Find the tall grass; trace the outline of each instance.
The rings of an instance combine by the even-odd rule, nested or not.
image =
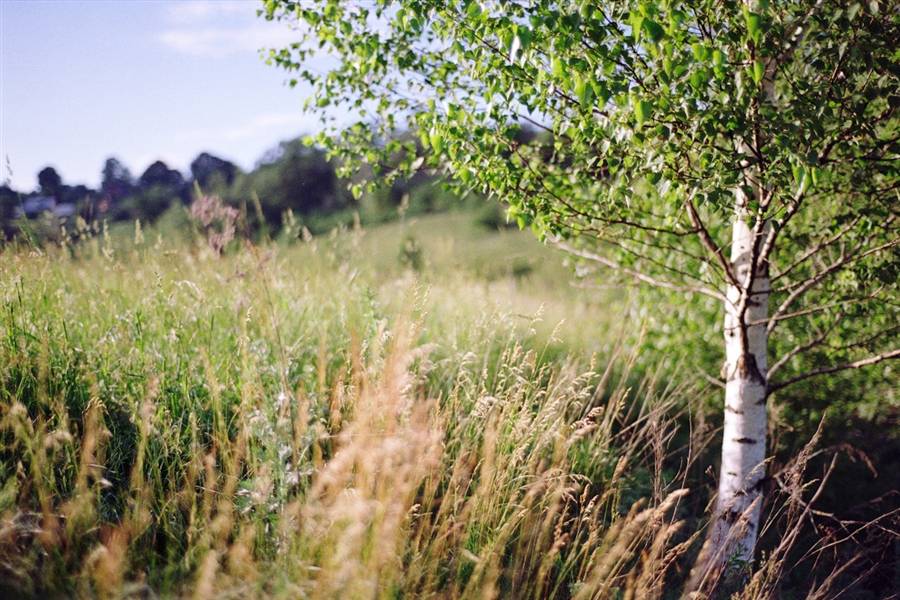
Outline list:
[[[98,237],[41,252],[5,252],[0,267],[0,596],[255,598],[662,598],[678,596],[701,540],[700,515],[706,492],[687,493],[710,435],[703,422],[699,388],[633,372],[637,357],[601,324],[593,340],[605,355],[563,355],[558,340],[570,335],[563,327],[546,331],[539,316],[516,316],[535,303],[515,280],[486,281],[449,269],[425,284],[403,267],[363,270],[364,233],[352,231],[289,248],[232,243],[230,251],[198,244],[168,244],[145,231],[126,242]],[[774,552],[742,594],[748,598],[775,594],[787,549]],[[559,298],[543,314],[573,310],[579,300]],[[788,506],[802,506],[802,480],[796,480]],[[789,511],[791,524],[810,516],[803,508]]]

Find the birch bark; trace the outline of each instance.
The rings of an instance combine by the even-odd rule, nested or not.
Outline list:
[[[770,283],[768,257],[773,235],[771,223],[765,216],[769,200],[764,182],[765,174],[759,161],[745,167],[745,186],[736,190],[735,215],[730,257],[732,277],[727,287],[724,326],[726,350],[726,385],[722,455],[716,515],[711,541],[714,565],[721,567],[727,560],[746,564],[751,561],[759,530],[762,499],[762,483],[765,473],[767,417],[767,356]],[[759,103],[755,109],[774,100],[774,80],[777,62],[769,58],[761,84]],[[765,131],[757,129],[750,137],[759,154],[768,137]],[[745,142],[741,142],[738,149],[748,155],[753,154]],[[747,3],[751,9],[756,8],[753,1]],[[754,220],[754,228],[749,227],[748,220]],[[752,213],[750,206],[758,207]]]
[[[745,210],[739,206],[733,229],[731,262],[737,285],[728,285],[725,316],[726,384],[722,457],[717,504],[717,517],[712,536],[712,547],[719,565],[728,560],[751,561],[759,528],[761,501],[761,484],[765,469],[767,412],[766,408],[767,364],[767,333],[764,321],[768,315],[770,283],[767,265],[759,259],[759,239],[766,235],[756,235],[746,222]],[[769,227],[763,226],[761,234]]]

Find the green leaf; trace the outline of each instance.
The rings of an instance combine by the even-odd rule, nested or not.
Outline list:
[[[641,32],[643,28],[644,19],[639,13],[633,12],[631,14],[631,20],[632,34],[634,38],[636,43],[640,40]]]
[[[715,50],[713,53],[713,63],[714,65],[713,70],[715,75],[718,80],[722,81],[725,77],[726,74],[724,66],[725,64],[725,54],[719,50]]]
[[[649,19],[643,19],[643,27],[647,33],[654,42],[658,42],[665,37],[665,31],[661,25]]]
[[[806,181],[807,177],[807,170],[801,165],[795,165],[791,167],[794,180],[798,187],[803,187]]]
[[[822,180],[824,173],[821,169],[817,167],[813,167],[810,171],[811,178],[813,186],[818,186]]]
[[[432,131],[429,136],[429,142],[431,146],[434,150],[435,154],[439,154],[443,151],[444,143],[443,136],[438,131]]]
[[[560,79],[564,79],[566,75],[566,71],[565,66],[562,60],[558,57],[554,57],[551,62],[551,66],[553,73],[556,77]]]
[[[760,60],[756,60],[753,64],[752,70],[752,74],[754,82],[758,85],[763,79],[765,75],[765,71],[766,67],[765,62]]]
[[[722,51],[717,49],[713,51],[712,57],[713,59],[713,64],[717,67],[723,67],[725,63],[725,55]]]
[[[744,14],[750,38],[757,44],[759,43],[762,34],[761,25],[761,17],[758,13],[750,12],[745,5]]]
[[[707,47],[701,43],[696,42],[691,45],[694,56],[696,60],[702,62],[706,60],[709,54]]]
[[[520,46],[522,50],[527,49],[530,44],[532,40],[532,32],[529,28],[523,27],[519,27],[517,31],[518,36],[520,41]]]
[[[650,118],[652,109],[652,105],[648,102],[642,100],[635,103],[634,110],[635,108],[635,116],[638,127],[641,127],[646,120]]]
[[[585,79],[578,79],[575,84],[575,93],[578,101],[584,109],[588,109],[592,99],[593,93],[593,88]]]
[[[709,79],[705,69],[698,69],[691,74],[690,81],[691,86],[696,92],[700,92],[707,88],[709,83]]]
[[[611,96],[611,92],[607,85],[604,81],[600,81],[592,80],[591,85],[594,91],[594,94],[599,98],[600,102],[600,106],[605,106],[609,100]]]

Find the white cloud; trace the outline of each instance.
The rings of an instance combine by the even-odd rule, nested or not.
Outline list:
[[[221,57],[238,52],[253,52],[264,47],[281,47],[296,41],[296,34],[286,28],[274,29],[263,24],[255,24],[246,27],[238,28],[226,28],[212,27],[188,29],[177,29],[161,32],[157,38],[162,44],[178,52],[199,56]]]
[[[236,16],[255,17],[255,11],[261,7],[261,3],[257,0],[184,0],[167,5],[167,16],[169,21],[177,25],[187,25],[207,23],[212,20],[231,19]]]
[[[296,41],[297,34],[283,25],[279,27],[272,27],[273,24],[261,22],[238,28],[225,28],[217,27],[173,29],[160,33],[157,38],[162,44],[177,52],[197,56],[220,57],[239,52],[253,52],[265,47],[281,47]]]
[[[316,124],[318,117],[300,112],[294,113],[271,113],[258,115],[245,124],[226,129],[219,134],[225,140],[234,141],[251,139],[266,133],[270,130],[284,130],[291,135],[295,132],[305,128],[310,129]]]
[[[168,7],[167,14],[170,26],[157,35],[157,40],[170,49],[183,54],[220,58],[235,53],[256,51],[264,47],[282,47],[296,41],[298,36],[284,21],[266,21],[255,13],[261,6],[260,1],[230,0],[192,0],[174,3]]]
[[[182,131],[174,136],[173,142],[184,145],[202,143],[217,144],[221,142],[233,142],[250,140],[262,138],[271,138],[273,133],[283,136],[283,140],[304,130],[312,130],[317,123],[318,117],[299,110],[295,112],[277,112],[265,113],[254,116],[243,123],[223,128]]]

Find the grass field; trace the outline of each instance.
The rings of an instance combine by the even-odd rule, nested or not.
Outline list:
[[[698,485],[711,458],[707,448],[715,432],[704,413],[705,387],[649,368],[629,344],[641,326],[623,318],[624,293],[575,290],[562,257],[520,231],[484,231],[465,212],[404,220],[368,230],[352,229],[289,244],[231,242],[220,256],[200,235],[186,241],[151,230],[88,236],[58,248],[7,247],[0,258],[0,597],[360,598],[677,598],[701,543],[710,481]],[[781,591],[790,544],[771,548],[741,598],[769,597]],[[843,581],[826,570],[805,585],[827,598]],[[774,511],[787,530],[807,516],[795,500]]]

